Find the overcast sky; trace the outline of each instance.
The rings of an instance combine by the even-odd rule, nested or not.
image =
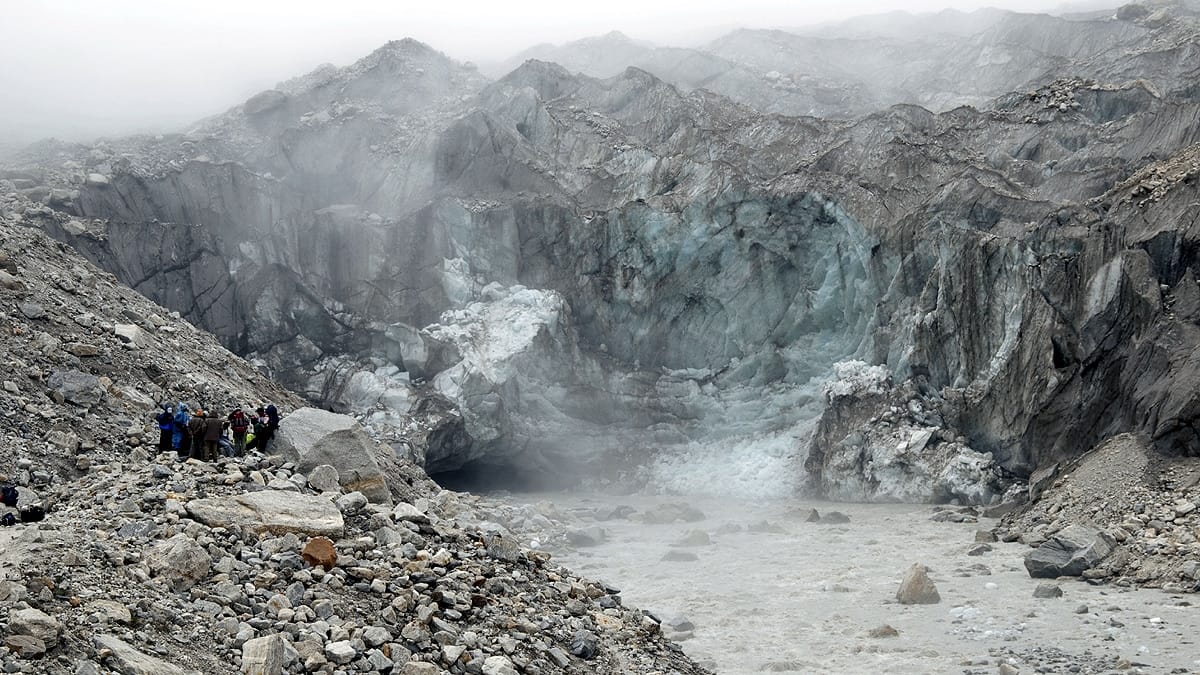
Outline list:
[[[660,44],[694,45],[735,27],[795,26],[890,10],[933,11],[948,7],[968,10],[989,5],[1024,11],[1055,8],[1062,0],[735,0],[423,0],[335,0],[5,0],[0,25],[0,141],[23,141],[50,135],[74,139],[97,135],[179,129],[199,118],[222,111],[277,82],[328,62],[344,66],[391,39],[414,37],[460,60],[498,61],[538,42],[562,42],[615,30]]]

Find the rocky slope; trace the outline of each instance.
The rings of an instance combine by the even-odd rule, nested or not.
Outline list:
[[[657,620],[620,603],[619,590],[578,577],[514,540],[492,505],[438,489],[420,470],[371,439],[348,417],[300,407],[301,401],[196,328],[101,271],[41,231],[65,217],[16,193],[10,182],[0,181],[0,350],[9,366],[3,378],[0,447],[5,483],[18,486],[20,508],[41,503],[46,518],[0,528],[0,617],[7,649],[0,660],[6,673],[225,673],[374,672],[419,675],[463,673],[703,672],[660,635]],[[151,418],[163,400],[183,400],[219,409],[241,402],[273,401],[287,413],[269,457],[258,453],[208,464],[156,453],[157,429]]]
[[[1200,586],[1200,517],[1195,513],[1200,494],[1200,468],[1194,460],[1164,456],[1154,451],[1144,440],[1132,435],[1119,435],[1110,439],[1083,458],[1047,467],[1037,475],[1032,487],[1039,498],[1030,508],[1007,516],[997,531],[1003,539],[1037,546],[1072,525],[1085,524],[1104,530],[1115,544],[1114,552],[1082,573],[1086,579],[1108,581],[1120,586],[1150,586],[1173,592],[1195,592]]]
[[[965,13],[954,10],[918,15],[896,12],[795,31],[742,29],[694,49],[655,47],[615,33],[556,46],[542,45],[528,49],[494,70],[498,76],[528,59],[551,61],[577,72],[597,77],[610,77],[633,65],[685,90],[707,89],[765,112],[833,118],[855,118],[900,103],[916,104],[939,113],[964,105],[986,107],[997,96],[1042,85],[1065,75],[1112,81],[1146,78],[1167,95],[1194,96],[1195,48],[1173,35],[1164,40],[1162,28],[1172,24],[1172,30],[1194,33],[1194,25],[1180,26],[1178,19],[1196,14],[1195,4],[1166,2],[1131,5],[1114,17],[1114,11],[1061,18],[990,9]]]
[[[128,283],[206,328],[314,401],[359,413],[376,431],[434,471],[506,469],[554,478],[716,446],[755,445],[766,434],[786,434],[813,490],[847,499],[994,501],[1040,466],[1079,455],[1112,434],[1138,431],[1167,453],[1193,450],[1195,248],[1191,232],[1200,108],[1191,85],[1197,30],[1190,4],[1124,7],[1115,19],[1076,21],[998,12],[981,17],[988,43],[971,22],[950,27],[948,46],[970,36],[974,56],[942,54],[935,79],[982,83],[973,64],[983,46],[1039,47],[1046,71],[996,63],[996,73],[1037,72],[1036,87],[1005,94],[980,109],[961,107],[940,113],[900,104],[848,122],[772,115],[703,89],[680,89],[637,67],[600,80],[532,60],[494,82],[414,41],[391,43],[351,67],[317,70],[175,137],[118,139],[87,147],[46,144],[30,149],[7,175],[20,190],[56,209],[43,227]],[[984,97],[1021,84],[1000,78],[970,95]],[[848,380],[821,388],[839,362]],[[723,43],[733,53],[747,42],[736,34]],[[860,377],[870,366],[883,366],[883,376]],[[820,415],[811,445],[803,431]],[[807,48],[824,42],[783,36]]]

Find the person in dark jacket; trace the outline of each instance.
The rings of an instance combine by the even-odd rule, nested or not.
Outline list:
[[[190,458],[203,461],[204,457],[204,437],[207,424],[206,425],[205,411],[201,409],[197,411],[188,424],[188,432],[191,438]]]
[[[165,452],[170,451],[173,447],[174,415],[172,407],[167,404],[162,404],[161,409],[155,419],[160,430],[160,437],[158,445],[159,452]]]
[[[205,461],[213,462],[217,460],[219,455],[219,442],[226,424],[215,411],[209,411],[206,421],[204,436],[204,449]]]

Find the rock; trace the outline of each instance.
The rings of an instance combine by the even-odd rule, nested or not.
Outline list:
[[[185,590],[208,575],[212,565],[212,560],[208,552],[193,539],[184,533],[180,533],[154,546],[147,558],[147,564],[152,573],[166,580],[175,590]]]
[[[107,600],[97,600],[89,603],[89,609],[105,618],[107,620],[127,625],[132,622],[132,616],[129,610],[125,605],[118,602]]]
[[[421,524],[430,524],[429,517],[422,511],[415,506],[405,502],[401,502],[396,504],[392,512],[391,517],[398,522],[411,522]]]
[[[334,543],[326,537],[313,537],[305,546],[301,555],[308,564],[314,566],[322,566],[327,571],[331,571],[337,563],[337,552]]]
[[[1200,561],[1196,560],[1190,560],[1183,563],[1180,568],[1180,574],[1185,578],[1196,581],[1200,581]]]
[[[58,644],[62,626],[58,620],[35,608],[16,609],[9,613],[8,632],[13,635],[20,635],[31,636],[38,639],[48,648],[52,649]]]
[[[89,408],[100,402],[106,396],[106,389],[101,383],[99,378],[90,374],[72,370],[55,372],[48,378],[47,384],[50,389],[60,395],[64,401],[76,405]]]
[[[101,353],[99,348],[91,344],[78,342],[74,342],[67,345],[66,350],[77,357],[92,357],[97,356]]]
[[[114,333],[122,342],[133,345],[140,348],[147,346],[149,338],[146,333],[140,326],[133,324],[116,324],[114,327]]]
[[[896,596],[897,601],[903,604],[934,604],[939,603],[941,599],[935,585],[929,577],[925,565],[915,564],[906,572]]]
[[[435,665],[431,663],[416,661],[411,661],[404,664],[400,671],[400,675],[441,675],[441,669]]]
[[[194,518],[211,527],[239,528],[245,526],[257,532],[269,532],[273,534],[284,534],[290,532],[308,535],[340,536],[345,528],[342,515],[335,505],[326,499],[316,496],[275,491],[260,491],[223,498],[210,498],[191,500],[186,505],[187,512]]]
[[[482,671],[483,675],[519,675],[512,662],[508,657],[500,655],[495,655],[485,658],[482,667]]]
[[[9,651],[23,658],[36,658],[44,655],[47,649],[46,643],[39,638],[29,635],[16,634],[7,636],[3,642]]]
[[[681,551],[673,550],[667,552],[661,559],[662,561],[669,562],[690,562],[699,560],[698,556],[694,553],[686,551]]]
[[[583,630],[576,632],[569,646],[571,654],[583,660],[590,660],[596,657],[599,651],[599,645],[597,637],[589,631]]]
[[[339,475],[336,468],[327,464],[323,464],[314,467],[308,474],[308,483],[310,487],[319,492],[339,492],[341,488]]]
[[[287,100],[287,95],[282,91],[271,89],[259,93],[247,100],[243,105],[243,112],[249,116],[257,116],[276,109],[283,105]]]
[[[280,635],[276,634],[248,640],[242,646],[242,667],[241,672],[247,675],[282,675],[286,664],[285,657],[285,641]]]
[[[326,644],[324,652],[327,659],[334,664],[344,665],[349,663],[355,659],[357,652],[352,643],[346,639],[342,641],[337,641]]]
[[[1019,669],[1012,665],[1008,663],[1004,662],[998,666],[998,675],[1019,675]]]
[[[39,320],[44,319],[49,315],[42,305],[32,302],[20,302],[18,305],[18,310],[27,320]]]
[[[7,290],[20,291],[25,289],[25,284],[8,272],[0,269],[0,288]]]
[[[648,524],[667,524],[675,522],[696,522],[704,519],[704,514],[696,508],[684,503],[663,503],[655,506],[647,510],[642,516],[642,520]]]
[[[1052,536],[1033,551],[1025,556],[1024,565],[1032,578],[1052,578],[1060,576],[1078,576],[1097,565],[1115,549],[1115,540],[1108,534],[1097,528],[1085,525],[1075,524],[1067,527]]]
[[[339,510],[346,514],[354,514],[363,510],[369,503],[368,499],[362,492],[354,491],[341,496],[336,499],[335,503]]]
[[[997,537],[991,530],[976,530],[974,537],[974,541],[977,543],[993,543],[997,542]]]
[[[890,625],[885,624],[883,625],[872,629],[868,632],[868,636],[872,638],[890,638],[899,636],[899,632]]]
[[[451,644],[442,646],[442,653],[441,657],[443,662],[452,665],[458,662],[466,650],[466,647],[462,645],[453,645]]]
[[[989,544],[978,544],[971,547],[967,552],[967,556],[979,556],[992,551],[993,547]]]
[[[342,488],[348,492],[359,491],[371,501],[378,503],[391,503],[391,496],[386,480],[376,460],[376,455],[387,455],[391,452],[370,437],[354,418],[314,408],[301,408],[283,418],[278,429],[273,450],[297,465],[297,471],[307,473],[321,465],[331,466],[336,470]]]
[[[712,543],[708,534],[702,530],[691,530],[680,540],[673,545],[678,546],[705,546]]]
[[[598,526],[593,526],[569,531],[565,535],[567,539],[573,546],[585,547],[596,546],[604,543],[607,539],[607,535],[605,530]]]
[[[496,533],[486,533],[483,537],[484,542],[488,556],[494,559],[506,562],[518,562],[523,556],[520,544],[514,539],[505,535]]]
[[[85,183],[90,187],[107,187],[110,183],[108,176],[98,173],[88,173]]]
[[[363,639],[366,644],[371,647],[378,647],[393,640],[393,634],[387,629],[381,626],[370,626],[363,630]]]
[[[819,523],[824,524],[843,524],[851,522],[849,516],[839,511],[830,511],[820,516]]]
[[[139,651],[129,644],[112,635],[99,635],[94,638],[95,647],[103,654],[102,658],[106,666],[123,675],[193,675],[191,671],[186,670],[161,659],[151,656]]]
[[[1063,591],[1058,585],[1049,583],[1039,583],[1036,587],[1033,593],[1033,597],[1038,598],[1057,598],[1063,596]]]

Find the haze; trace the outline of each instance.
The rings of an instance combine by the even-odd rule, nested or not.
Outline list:
[[[1050,11],[1062,6],[1052,0],[1017,0],[999,3],[982,0],[843,0],[837,3],[809,0],[654,0],[608,0],[593,3],[451,0],[419,4],[386,0],[346,0],[340,3],[284,1],[185,0],[166,2],[146,0],[48,0],[6,4],[0,31],[0,88],[6,103],[0,107],[0,145],[14,145],[49,136],[71,140],[144,131],[179,130],[200,118],[225,110],[257,92],[327,62],[345,66],[391,39],[414,37],[459,60],[498,61],[540,42],[559,43],[614,30],[662,45],[694,46],[734,28],[794,27],[899,9],[917,12],[997,6],[1022,11]]]

